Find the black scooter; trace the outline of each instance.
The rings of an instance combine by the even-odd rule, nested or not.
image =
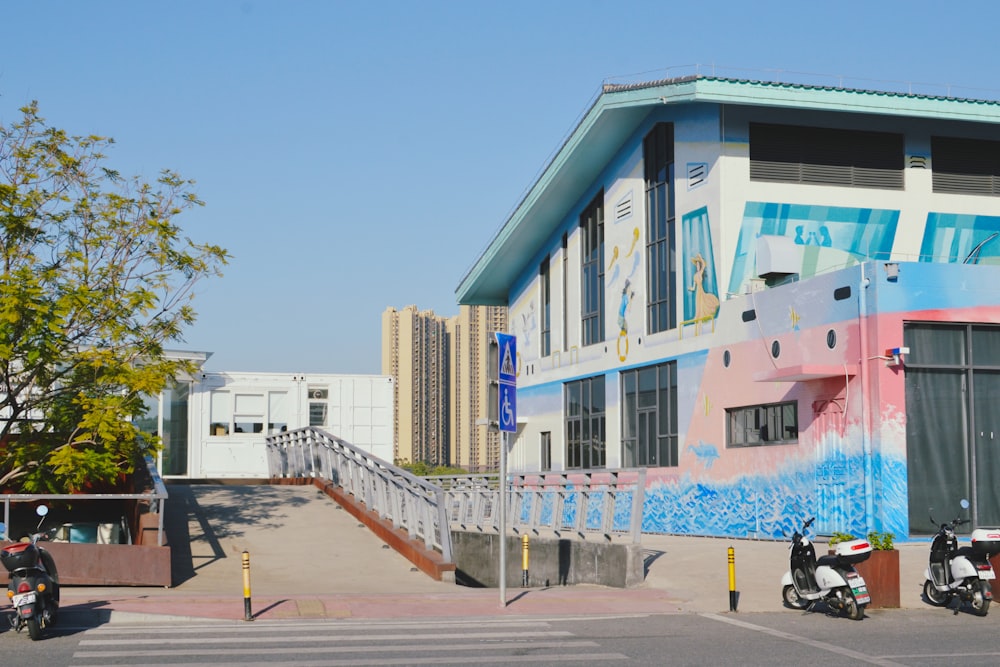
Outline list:
[[[41,505],[35,510],[41,518],[35,532],[28,540],[4,547],[0,552],[0,560],[9,574],[7,595],[13,607],[11,627],[19,633],[26,626],[31,640],[40,640],[44,629],[55,625],[58,614],[60,592],[56,566],[49,552],[36,544],[45,533],[39,531],[48,511],[46,505]]]

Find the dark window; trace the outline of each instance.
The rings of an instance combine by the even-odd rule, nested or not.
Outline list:
[[[889,189],[904,189],[904,141],[903,134],[828,128],[751,123],[749,131],[750,141],[750,179],[756,180]]]
[[[727,409],[727,447],[731,448],[783,444],[794,444],[798,442],[798,428],[797,405],[794,401],[785,403],[768,404]]]
[[[676,361],[661,364],[627,371],[621,374],[622,390],[622,421],[623,467],[653,466],[670,467],[678,465],[677,388]]]
[[[541,356],[549,356],[551,352],[551,293],[550,270],[549,258],[547,256],[541,264],[539,272],[541,295],[541,325],[540,330],[541,352]]]
[[[676,328],[676,317],[673,305],[676,277],[675,221],[674,202],[674,155],[673,124],[660,123],[644,138],[643,145],[646,199],[647,309],[647,325],[649,334]]]
[[[540,435],[540,470],[545,471],[551,470],[551,432],[542,432]]]
[[[583,345],[589,345],[604,341],[604,201],[603,189],[587,207],[580,216],[580,225],[583,238],[582,249],[582,321]]]
[[[605,379],[603,375],[565,383],[566,444],[566,468],[584,469],[601,468],[605,467]]]
[[[1000,196],[1000,141],[944,137],[931,137],[931,144],[933,173],[932,178],[933,192],[982,195],[991,196]]]

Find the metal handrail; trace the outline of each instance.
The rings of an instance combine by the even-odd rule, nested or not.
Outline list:
[[[147,500],[152,508],[156,506],[158,517],[157,546],[164,546],[164,509],[168,494],[164,483],[158,473],[155,462],[152,457],[145,457],[145,463],[152,482],[152,490],[146,493],[82,494],[0,494],[4,505],[4,517],[2,539],[9,540],[10,520],[10,504],[17,502],[33,502],[41,500],[55,500],[77,502],[83,500]]]
[[[429,549],[437,549],[447,563],[453,561],[450,529],[445,510],[445,493],[442,489],[347,442],[318,428],[311,426],[266,436],[266,449],[270,478],[319,478],[340,487],[384,520],[391,521],[395,528],[406,531],[412,539],[422,540]]]
[[[608,541],[621,537],[637,544],[641,543],[642,522],[645,493],[646,468],[633,469],[522,473],[511,475],[506,486],[508,507],[509,526],[515,533],[540,533],[545,530],[558,537],[599,538]],[[448,520],[453,528],[466,531],[499,532],[499,475],[449,475],[424,478],[447,492]]]

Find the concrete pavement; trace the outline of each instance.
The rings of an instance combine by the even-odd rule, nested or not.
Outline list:
[[[505,601],[497,589],[473,589],[435,581],[417,570],[313,486],[268,486],[170,485],[165,519],[172,549],[174,580],[172,588],[63,587],[62,610],[72,618],[121,621],[171,617],[244,621],[246,614],[242,553],[249,553],[250,608],[253,619],[331,619],[468,617],[530,615],[560,616],[641,613],[730,612],[727,548],[734,547],[738,614],[764,611],[802,613],[783,608],[779,581],[787,566],[787,545],[781,542],[652,535],[642,536],[648,575],[640,588],[620,589],[590,586],[519,588],[519,581],[509,581]],[[928,544],[896,544],[900,552],[901,608],[927,608],[921,597]]]

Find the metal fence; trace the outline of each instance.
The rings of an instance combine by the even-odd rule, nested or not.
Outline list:
[[[452,561],[451,533],[445,510],[445,494],[443,490],[402,469],[380,459],[316,427],[306,427],[266,437],[269,474],[273,478],[320,478],[338,486],[396,528],[407,531],[411,539],[422,540],[428,549],[438,549],[446,562]]]
[[[512,474],[508,482],[508,527],[517,533],[540,533],[547,531],[558,537],[612,540],[617,538],[640,544],[646,477],[646,469],[627,469],[623,470],[590,470]],[[448,520],[454,529],[499,532],[499,475],[494,475],[429,476],[427,480],[448,493]]]
[[[168,497],[166,488],[158,473],[155,462],[150,456],[144,460],[151,483],[151,490],[145,493],[117,494],[0,494],[4,508],[2,529],[0,529],[0,539],[9,540],[10,514],[11,504],[20,502],[31,503],[47,500],[77,502],[86,500],[103,501],[112,501],[135,500],[148,502],[150,511],[158,514],[157,545],[164,546],[164,504]]]

